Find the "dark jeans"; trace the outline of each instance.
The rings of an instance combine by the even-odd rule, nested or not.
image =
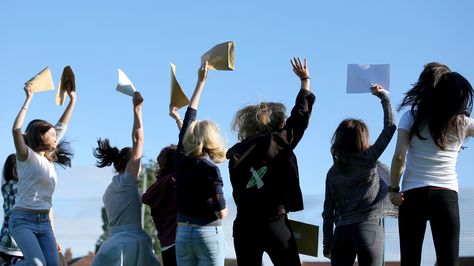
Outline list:
[[[439,266],[454,265],[459,265],[459,241],[460,223],[459,216],[458,195],[455,191],[432,187],[424,187],[409,190],[403,193],[405,199],[399,210],[399,227],[401,258],[401,265],[420,265],[421,261],[422,247],[427,221],[430,221],[431,228],[436,254],[437,262]]]
[[[176,258],[175,245],[172,246],[164,251],[162,251],[162,254],[163,266],[175,266],[177,265]]]
[[[384,231],[382,218],[346,225],[337,226],[335,229],[331,251],[331,265],[336,266],[353,266],[357,254],[357,256],[359,265],[363,266],[367,265],[376,266],[382,266],[384,247]]]
[[[261,266],[263,253],[267,253],[275,266],[300,266],[301,264],[295,240],[287,218],[286,214],[282,214],[263,223],[256,222],[244,224],[237,219],[234,223],[234,244],[237,260],[239,266]]]

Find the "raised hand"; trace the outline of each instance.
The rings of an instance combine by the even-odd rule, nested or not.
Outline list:
[[[198,71],[198,82],[203,82],[207,79],[208,67],[208,61],[205,61],[201,66]]]
[[[383,87],[383,86],[376,84],[372,84],[371,88],[370,89],[372,94],[376,96],[378,96],[382,93],[387,93],[387,92]]]
[[[33,83],[31,82],[26,82],[24,88],[24,89],[26,96],[27,99],[31,98],[33,95],[33,90],[32,92],[33,87]]]
[[[141,106],[144,100],[141,94],[139,93],[141,92],[135,92],[133,98],[133,106],[136,107]]]
[[[294,57],[293,60],[290,60],[291,64],[293,68],[294,73],[302,80],[308,79],[310,78],[310,74],[308,69],[307,66],[307,61],[308,60],[304,59],[303,63],[298,56],[298,58]]]
[[[169,107],[169,116],[175,120],[177,121],[181,119],[179,114],[177,110],[179,109],[175,106],[171,105]]]

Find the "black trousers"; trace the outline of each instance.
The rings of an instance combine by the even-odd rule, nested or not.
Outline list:
[[[459,265],[459,243],[460,225],[458,199],[458,195],[455,191],[431,187],[423,187],[405,191],[404,196],[405,200],[399,209],[399,227],[401,258],[401,266],[407,266],[420,265],[421,259],[422,248],[427,221],[431,222],[430,223],[436,254],[438,266],[444,266]]]
[[[286,214],[282,214],[264,222],[255,221],[255,223],[239,221],[238,217],[234,222],[234,244],[238,265],[243,266],[261,266],[262,262],[263,252],[267,253],[275,266],[300,266],[301,264],[295,240]]]

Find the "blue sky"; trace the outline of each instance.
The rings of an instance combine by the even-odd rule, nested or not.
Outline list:
[[[307,57],[312,79],[312,90],[317,96],[309,128],[297,149],[303,193],[307,195],[324,193],[325,173],[331,165],[330,139],[339,122],[346,117],[359,117],[369,124],[371,136],[374,140],[382,128],[382,110],[379,100],[369,94],[345,94],[346,68],[349,63],[372,64],[391,63],[391,96],[393,107],[399,103],[404,94],[417,79],[425,62],[436,61],[444,63],[474,82],[474,41],[471,26],[474,1],[375,1],[209,1],[19,1],[0,1],[0,80],[3,102],[0,107],[0,159],[14,151],[10,128],[24,100],[23,83],[45,67],[50,66],[56,87],[64,66],[71,65],[76,76],[78,102],[66,136],[76,151],[72,169],[60,170],[56,200],[99,199],[112,175],[110,170],[95,170],[92,149],[98,137],[109,137],[112,144],[121,147],[131,145],[132,108],[130,98],[115,91],[119,67],[125,72],[144,97],[145,157],[154,159],[163,146],[177,142],[177,127],[168,116],[170,76],[170,62],[176,64],[177,79],[189,97],[194,87],[201,55],[214,45],[229,40],[235,41],[235,71],[211,71],[201,100],[198,117],[217,121],[231,146],[237,137],[230,129],[231,119],[239,108],[262,100],[284,102],[290,110],[299,87],[299,81],[292,71],[289,61],[293,56]],[[41,118],[56,122],[65,108],[54,105],[55,92],[35,93],[25,121]],[[468,141],[468,148],[460,153],[458,164],[460,187],[474,187],[470,164],[474,158],[473,149]],[[232,195],[225,162],[221,167],[227,195]],[[394,139],[380,160],[390,163],[395,143]]]

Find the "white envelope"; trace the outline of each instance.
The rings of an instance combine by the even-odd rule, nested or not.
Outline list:
[[[346,93],[371,93],[370,88],[372,84],[378,84],[384,87],[385,91],[390,91],[390,64],[348,64],[347,69],[347,84]]]
[[[119,76],[118,83],[116,89],[118,91],[122,93],[130,96],[133,97],[136,90],[133,84],[123,71],[120,69],[118,69]]]

